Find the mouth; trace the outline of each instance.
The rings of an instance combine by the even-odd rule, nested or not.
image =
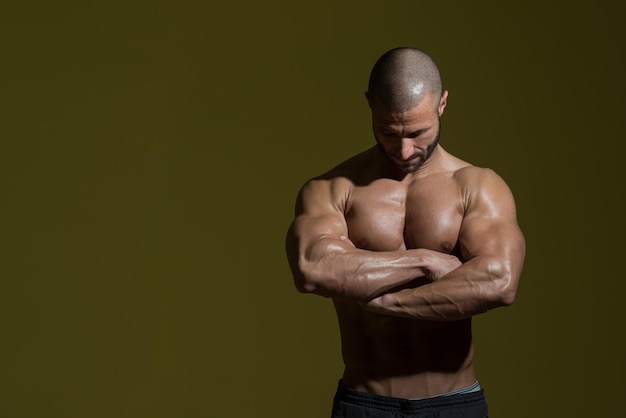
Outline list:
[[[409,173],[414,172],[421,167],[424,161],[422,155],[418,154],[410,157],[409,159],[400,159],[394,156],[393,159],[396,163],[398,169],[405,173]]]
[[[403,165],[409,165],[413,164],[418,161],[422,159],[422,154],[418,153],[410,156],[409,158],[405,159],[395,156],[392,158],[395,160],[400,164]]]

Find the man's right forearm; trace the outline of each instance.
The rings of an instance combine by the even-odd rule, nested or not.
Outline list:
[[[367,301],[399,286],[409,283],[414,280],[425,276],[429,270],[427,270],[429,250],[405,250],[378,252],[358,249],[346,240],[339,240],[332,238],[323,238],[299,255],[297,267],[293,270],[297,288],[302,292],[319,294],[326,297],[359,301]]]

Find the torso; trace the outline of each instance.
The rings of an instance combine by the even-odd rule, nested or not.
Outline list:
[[[341,329],[343,357],[346,367],[343,379],[345,384],[357,389],[389,396],[415,398],[435,395],[470,385],[476,380],[472,365],[471,319],[447,322],[431,322],[373,314],[350,302],[334,301]],[[359,248],[375,251],[422,248],[458,255],[458,240],[465,207],[463,187],[456,173],[470,166],[439,149],[437,168],[429,171],[427,175],[410,176],[401,180],[375,175],[369,178],[353,177],[349,183],[344,210],[350,240]],[[375,150],[371,150],[341,168],[348,171],[361,172],[364,164],[371,165]],[[418,280],[410,286],[421,286],[427,280]]]

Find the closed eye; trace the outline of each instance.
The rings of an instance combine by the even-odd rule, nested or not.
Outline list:
[[[427,130],[425,129],[423,130],[416,131],[407,135],[407,138],[411,138],[411,139],[419,137],[422,134]]]

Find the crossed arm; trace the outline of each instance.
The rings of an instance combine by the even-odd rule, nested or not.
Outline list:
[[[417,249],[390,251],[372,251],[356,248],[348,238],[348,231],[344,216],[341,196],[334,196],[337,190],[326,180],[317,180],[308,183],[302,190],[298,198],[296,218],[289,230],[287,238],[287,255],[297,289],[306,293],[313,293],[328,297],[366,303],[396,287],[409,283],[421,277],[436,279],[460,265],[459,260],[453,256],[424,249]]]
[[[381,295],[372,299],[363,305],[367,310],[388,315],[433,320],[452,320],[466,318],[500,306],[510,305],[514,301],[523,263],[525,248],[523,236],[515,223],[487,216],[479,211],[465,217],[461,233],[461,249],[466,262],[434,282],[419,287]]]
[[[288,233],[287,252],[296,285],[299,290],[337,299],[347,299],[361,304],[365,309],[382,314],[431,320],[453,320],[472,316],[496,307],[513,303],[524,258],[525,246],[522,234],[517,224],[514,201],[508,188],[498,176],[489,171],[469,180],[472,185],[467,194],[466,211],[460,233],[461,252],[466,263],[462,264],[454,256],[425,249],[414,249],[379,252],[358,249],[349,241],[342,203],[344,199],[327,180],[312,181],[304,187],[298,199],[296,218]],[[431,281],[424,285],[397,291],[392,290],[421,277],[425,277]]]

